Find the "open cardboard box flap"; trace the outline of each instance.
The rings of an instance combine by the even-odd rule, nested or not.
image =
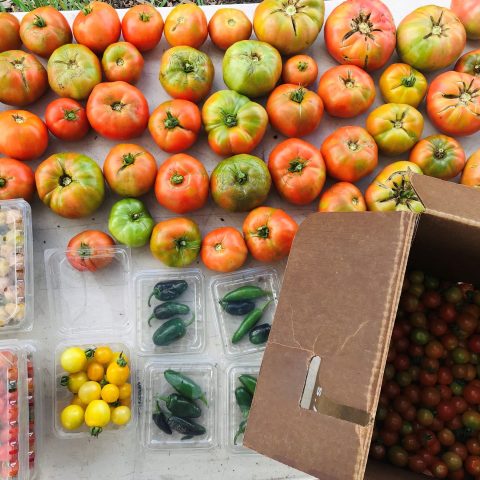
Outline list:
[[[263,360],[243,445],[323,480],[355,480],[364,478],[374,419],[391,335],[407,263],[414,236],[413,261],[424,267],[443,266],[439,256],[456,253],[447,274],[462,280],[478,280],[480,276],[473,264],[480,259],[480,194],[473,189],[423,176],[412,176],[412,182],[427,211],[422,216],[408,212],[382,213],[319,213],[311,215],[300,227],[290,254],[273,326]],[[368,478],[382,478],[373,472]]]

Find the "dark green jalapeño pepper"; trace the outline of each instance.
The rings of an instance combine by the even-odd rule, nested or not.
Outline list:
[[[240,424],[238,429],[235,435],[234,440],[234,445],[238,444],[237,443],[237,440],[239,436],[244,434],[246,429],[247,423],[247,419],[244,419]]]
[[[232,301],[228,302],[221,299],[220,304],[225,312],[229,313],[230,315],[241,316],[245,315],[251,312],[255,307],[255,302],[250,300],[238,301]]]
[[[167,416],[167,422],[170,428],[184,435],[181,440],[189,439],[195,436],[205,435],[206,431],[205,427],[191,420],[190,420],[172,415]]]
[[[264,305],[264,306],[260,308],[256,308],[249,313],[244,319],[238,328],[235,332],[232,337],[232,343],[237,343],[242,340],[245,335],[256,325],[263,315],[264,312],[272,301],[272,299]]]
[[[179,372],[169,369],[164,372],[164,376],[167,382],[181,395],[192,401],[201,400],[204,404],[208,406],[208,403],[204,393],[201,387],[191,379]]]
[[[243,374],[239,376],[239,380],[242,385],[247,389],[252,396],[254,395],[257,383],[257,378],[251,375],[247,374]]]
[[[165,433],[169,435],[173,434],[172,433],[172,430],[167,421],[167,419],[163,411],[162,411],[158,402],[156,402],[156,409],[153,413],[152,415],[152,419],[156,426]]]
[[[172,280],[170,281],[163,281],[159,282],[155,285],[151,294],[148,300],[148,306],[151,307],[151,298],[154,297],[160,301],[165,301],[174,300],[187,290],[188,286],[187,282],[183,280]]]
[[[175,416],[182,418],[196,418],[200,417],[202,412],[200,408],[197,404],[185,397],[176,393],[172,393],[167,397],[158,396],[157,398],[164,401],[168,410]]]
[[[168,320],[157,329],[154,333],[152,338],[153,342],[156,346],[167,346],[185,336],[187,331],[187,327],[192,324],[194,320],[194,315],[190,320],[186,322],[179,318],[175,318]]]
[[[249,339],[252,344],[259,345],[265,343],[268,339],[270,333],[271,325],[266,323],[259,325],[255,326],[249,333]]]
[[[235,398],[244,418],[246,418],[249,414],[253,398],[249,391],[243,386],[240,386],[235,389]]]
[[[179,303],[171,301],[168,301],[156,306],[152,314],[148,320],[149,327],[153,319],[163,320],[168,319],[176,315],[186,315],[190,312],[190,308],[186,305]]]
[[[227,302],[232,302],[249,300],[253,300],[267,296],[271,296],[271,292],[266,291],[257,286],[246,285],[238,288],[226,294],[220,301]]]

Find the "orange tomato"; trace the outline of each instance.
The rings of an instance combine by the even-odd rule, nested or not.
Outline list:
[[[320,199],[318,210],[320,212],[357,212],[366,211],[366,204],[363,196],[360,190],[353,184],[346,182],[340,182],[335,184],[323,193]]]
[[[235,43],[241,40],[246,40],[250,38],[252,31],[252,23],[248,18],[241,10],[234,8],[221,8],[214,13],[208,24],[208,32],[213,43],[220,49],[225,50]]]
[[[89,380],[100,382],[104,378],[105,370],[103,366],[99,363],[94,361],[90,362],[87,368],[87,375]]]
[[[33,170],[27,165],[17,160],[8,158],[0,158],[0,200],[5,200],[17,198],[23,198],[28,201],[32,200],[35,187],[35,179]]]
[[[179,4],[169,13],[165,21],[164,30],[166,40],[172,46],[190,46],[196,48],[200,47],[205,41],[208,35],[208,31],[207,20],[203,10],[194,3]]]
[[[11,50],[15,50],[19,49],[21,45],[21,41],[19,33],[20,23],[18,19],[13,15],[9,13],[5,12],[0,12],[0,53],[6,51]]]
[[[127,11],[122,20],[122,30],[125,41],[129,42],[136,46],[139,51],[143,52],[151,50],[158,44],[162,36],[164,25],[163,18],[156,8],[149,4],[140,4],[132,7]]]
[[[283,65],[282,75],[282,79],[284,83],[294,84],[306,87],[314,83],[318,74],[318,67],[316,61],[308,55],[300,54],[289,58]]]
[[[474,187],[480,187],[480,150],[478,150],[469,157],[462,174],[460,181],[461,184]]]

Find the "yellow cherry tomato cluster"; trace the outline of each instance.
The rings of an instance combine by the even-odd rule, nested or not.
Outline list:
[[[76,430],[84,424],[88,426],[93,436],[98,436],[110,422],[116,425],[126,425],[131,419],[131,392],[129,358],[122,352],[113,352],[109,346],[100,346],[93,349],[84,350],[79,347],[70,347],[63,351],[60,360],[61,367],[67,374],[62,377],[61,384],[73,394],[70,404],[63,409],[60,415],[61,425],[68,431]]]

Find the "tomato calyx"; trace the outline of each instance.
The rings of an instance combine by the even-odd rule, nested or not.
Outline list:
[[[34,25],[39,28],[43,28],[47,26],[47,24],[45,20],[40,16],[39,15],[35,15],[35,18],[33,22],[32,21],[33,25]]]
[[[65,375],[63,376],[62,376],[60,381],[60,385],[65,387],[68,386],[69,378],[69,377]]]
[[[288,169],[287,169],[289,173],[299,173],[301,174],[304,168],[306,168],[307,164],[306,160],[298,157],[290,161]]]
[[[444,98],[452,100],[458,99],[458,105],[462,106],[466,106],[470,103],[472,103],[474,99],[480,95],[480,89],[472,87],[475,80],[474,77],[468,85],[464,82],[457,82],[458,94],[443,94]],[[448,105],[440,112],[442,112],[448,109],[457,107],[454,105]]]
[[[115,101],[110,105],[112,109],[113,110],[117,112],[121,112],[126,105],[120,101]]]
[[[304,88],[300,88],[295,90],[290,94],[290,100],[291,100],[299,104],[302,103],[306,93],[306,91]]]
[[[215,251],[219,252],[219,251],[223,250],[223,246],[222,243],[218,243],[214,245],[214,247]]]
[[[175,239],[174,240],[175,247],[178,252],[179,252],[184,249],[199,249],[200,245],[198,241],[188,241],[188,239],[184,237],[180,237]]]
[[[412,72],[409,76],[405,77],[403,77],[401,81],[401,85],[405,87],[410,88],[414,86],[416,82],[416,77]]]
[[[89,4],[85,6],[81,9],[82,12],[85,16],[91,14],[93,10],[93,6],[92,8],[91,4]]]
[[[184,72],[187,73],[192,73],[195,69],[195,65],[189,61],[187,60],[183,60],[182,63],[182,67]]]
[[[234,27],[236,24],[236,22],[234,18],[230,18],[227,20],[227,24],[232,27]]]
[[[120,367],[125,367],[127,366],[127,362],[123,356],[123,352],[121,352],[116,362]]]
[[[340,77],[342,81],[343,81],[346,88],[351,89],[355,87],[356,85],[356,83],[354,79],[351,75],[351,71],[348,71],[347,77]]]
[[[359,16],[351,19],[351,25],[352,29],[344,35],[342,40],[345,41],[357,32],[364,36],[374,40],[375,38],[372,32],[381,31],[381,29],[375,28],[373,24],[370,20],[371,12],[368,13],[364,12],[360,12]]]
[[[68,121],[76,121],[78,118],[77,112],[81,109],[76,109],[70,110],[64,109],[64,119]]]
[[[403,129],[406,131],[403,126],[403,122],[407,114],[407,110],[404,110],[401,114],[396,116],[395,120],[390,120],[393,126],[393,128],[402,129]]]
[[[393,184],[390,189],[391,193],[388,197],[380,201],[380,203],[384,203],[393,200],[395,201],[396,206],[401,205],[405,205],[409,210],[413,210],[411,204],[414,202],[421,202],[411,183],[406,177],[407,172],[396,172],[388,178],[387,181],[392,181]],[[400,175],[401,179],[398,181],[392,180],[395,175]],[[384,186],[382,184],[382,188],[389,188]]]
[[[148,23],[150,20],[152,16],[153,15],[146,13],[148,12],[141,12],[139,15],[140,22],[141,21],[145,23]]]
[[[268,226],[267,225],[263,225],[263,226],[258,227],[256,233],[251,235],[253,237],[258,237],[264,239],[265,239],[269,238],[270,230]]]
[[[165,128],[170,130],[175,128],[179,126],[181,127],[179,119],[173,115],[170,111],[166,112],[167,117],[164,121],[164,126]]]
[[[25,69],[24,62],[25,61],[25,57],[20,57],[22,58],[17,58],[9,63],[15,68],[14,69],[23,71]]]
[[[174,185],[178,185],[182,184],[184,180],[184,176],[178,173],[174,173],[171,177],[170,179],[170,183]]]
[[[25,118],[22,116],[17,114],[15,114],[11,116],[15,122],[19,124],[23,124],[25,122]]]
[[[299,61],[297,65],[297,69],[301,72],[302,72],[306,71],[308,67],[308,63],[304,61]]]
[[[64,173],[59,179],[59,185],[63,187],[66,187],[70,185],[73,181],[73,180],[68,174]]]
[[[237,183],[241,185],[245,184],[248,180],[248,175],[240,170],[235,173],[235,179]]]
[[[87,358],[93,358],[95,353],[95,349],[90,348],[85,350],[85,354]]]
[[[118,57],[120,58],[117,58],[115,62],[117,66],[124,66],[125,62],[123,58],[122,57]]]
[[[442,146],[435,146],[434,149],[433,155],[435,159],[439,159],[440,160],[445,158],[447,154],[447,149]]]
[[[347,147],[352,151],[356,151],[360,148],[357,141],[352,140],[348,140],[347,143]]]
[[[128,153],[123,155],[122,158],[123,164],[120,170],[122,170],[131,165],[134,164],[136,158],[142,154],[142,152],[137,152],[139,153]]]
[[[434,20],[433,17],[430,17],[432,23],[431,32],[423,37],[424,39],[428,39],[429,38],[433,35],[440,36],[445,35],[446,37],[445,33],[448,29],[444,29],[444,24],[442,23],[443,15],[443,9],[437,21]]]
[[[92,427],[90,431],[92,437],[98,438],[99,434],[103,431],[102,427]]]

